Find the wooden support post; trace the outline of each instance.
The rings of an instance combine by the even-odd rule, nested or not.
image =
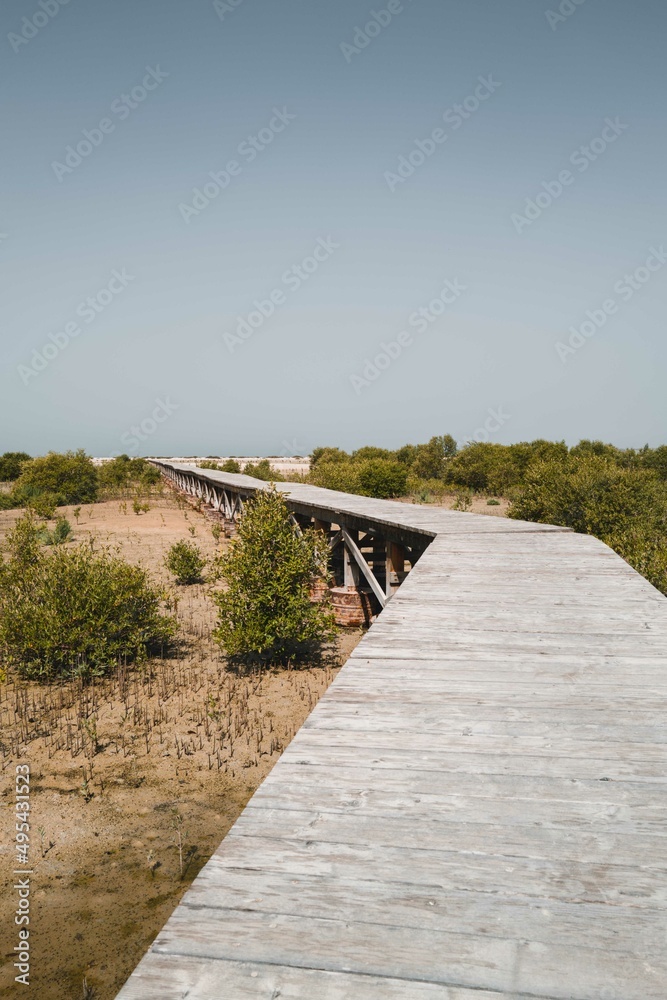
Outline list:
[[[346,559],[349,558],[356,563],[357,579],[360,571],[376,597],[381,607],[384,608],[386,603],[386,598],[377,580],[358,546],[356,538],[358,532],[350,533],[344,528],[342,528],[345,545]],[[346,560],[345,566],[347,575],[347,568],[348,564]]]
[[[405,574],[405,551],[402,546],[389,540],[386,545],[386,594],[387,598],[391,597],[402,581]]]
[[[357,563],[348,544],[344,545],[344,586],[356,588],[359,586],[359,579],[360,575]],[[358,536],[358,531],[347,531],[343,528],[343,537],[347,543],[348,537],[356,544]]]

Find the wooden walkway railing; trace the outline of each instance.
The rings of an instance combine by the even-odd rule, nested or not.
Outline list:
[[[177,908],[119,995],[122,1000],[512,1000],[663,1000],[667,995],[667,832],[665,821],[667,778],[667,600],[600,541],[557,528],[340,494],[299,484],[280,484],[294,510],[340,525],[347,523],[424,537],[429,544]],[[264,484],[198,469],[214,487],[251,491]]]

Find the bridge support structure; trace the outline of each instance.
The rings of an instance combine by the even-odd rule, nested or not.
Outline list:
[[[285,500],[297,527],[301,529],[314,527],[326,536],[330,550],[330,595],[337,623],[346,626],[369,625],[390,600],[430,542],[431,537],[425,533],[407,530],[403,527],[382,524],[344,512],[320,509],[316,503],[304,501],[292,496],[285,489]],[[259,489],[266,489],[268,484],[252,477],[174,465],[154,460],[169,485],[222,521],[227,535],[232,535],[246,500]],[[320,588],[313,596],[323,596]]]

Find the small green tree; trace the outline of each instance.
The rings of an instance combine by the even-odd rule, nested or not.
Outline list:
[[[165,565],[174,575],[178,584],[184,585],[197,583],[201,581],[203,570],[206,564],[206,560],[195,543],[182,540],[171,546],[165,559]]]
[[[297,533],[283,498],[273,487],[259,492],[246,502],[237,537],[220,560],[220,571],[229,588],[215,595],[219,611],[218,625],[214,635],[231,657],[239,660],[283,663],[292,659],[299,660],[317,653],[335,634],[334,617],[328,606],[311,602],[310,593],[313,582],[325,572],[328,547],[321,534],[311,529]]]
[[[407,491],[408,470],[404,464],[396,461],[375,458],[359,463],[358,472],[359,492],[365,495],[378,498],[391,498],[405,495]]]
[[[39,544],[39,526],[31,512],[27,512],[8,535],[8,559],[0,562],[0,657],[24,676],[47,679],[53,676],[79,674],[101,674],[120,661],[132,661],[168,644],[176,630],[175,620],[162,612],[163,592],[151,583],[143,569],[129,564],[106,549],[96,552],[90,544],[54,547],[49,554]]]

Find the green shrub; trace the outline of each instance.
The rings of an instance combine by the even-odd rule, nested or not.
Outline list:
[[[447,464],[446,475],[447,482],[455,486],[466,488],[475,492],[488,492],[502,495],[510,488],[521,481],[523,469],[522,455],[518,450],[518,446],[503,446],[497,443],[470,443]]]
[[[384,448],[373,446],[364,446],[354,451],[351,456],[351,461],[359,463],[374,459],[378,459],[393,460],[395,457],[394,453]]]
[[[408,476],[406,494],[421,503],[430,502],[442,502],[447,492],[447,487],[442,479],[423,479],[410,474]]]
[[[453,507],[454,510],[461,511],[469,511],[472,506],[473,496],[472,491],[466,488],[459,488],[455,494],[455,501]]]
[[[176,543],[171,546],[165,558],[165,565],[174,575],[178,584],[186,585],[200,582],[202,578],[202,572],[206,564],[206,560],[202,555],[196,544],[184,540]]]
[[[665,541],[665,535],[656,533],[641,526],[634,526],[605,537],[605,542],[627,561],[634,568],[660,591],[667,596],[667,545]]]
[[[239,660],[283,663],[317,654],[335,634],[333,615],[327,606],[311,603],[310,590],[315,579],[325,571],[328,548],[320,533],[309,529],[300,534],[296,532],[284,499],[276,490],[262,490],[246,502],[237,536],[219,562],[220,572],[229,589],[214,595],[219,611],[219,620],[215,635],[230,657]]]
[[[23,465],[15,486],[14,495],[20,505],[33,505],[36,499],[45,494],[54,498],[57,505],[84,503],[92,503],[97,499],[98,485],[98,473],[90,458],[82,450],[75,452],[70,451],[63,454],[51,452],[45,456],[33,459]]]
[[[274,482],[283,481],[283,477],[270,463],[268,459],[262,459],[256,463],[247,463],[243,469],[243,474],[269,482]]]
[[[22,465],[26,462],[31,460],[31,456],[23,452],[5,452],[0,458],[0,482],[4,482],[15,481],[20,476]]]
[[[653,449],[645,448],[639,453],[637,461],[640,466],[654,470],[662,480],[667,480],[667,446],[663,445]]]
[[[114,495],[117,491],[130,488],[130,487],[148,489],[160,482],[160,472],[156,467],[142,458],[130,458],[127,454],[123,454],[104,464],[98,471],[99,486],[108,494]]]
[[[309,482],[314,485],[333,490],[350,493],[360,493],[359,472],[359,466],[349,461],[342,461],[335,459],[330,461],[318,461],[307,477]]]
[[[175,633],[176,622],[162,612],[163,593],[149,581],[145,570],[129,564],[106,549],[96,552],[89,543],[72,546],[57,545],[49,555],[39,544],[39,527],[29,511],[18,522],[8,537],[9,558],[0,565],[0,649],[6,662],[16,668],[21,675],[46,679],[55,676],[101,674],[118,662],[135,660],[168,644]]]
[[[358,472],[359,492],[364,495],[380,498],[388,498],[404,496],[407,490],[408,471],[403,464],[396,461],[376,458],[359,463]]]
[[[35,513],[39,517],[49,520],[53,518],[60,499],[56,494],[48,493],[38,493],[34,495],[24,495],[24,505]]]
[[[240,464],[237,460],[233,459],[226,459],[220,466],[220,471],[230,473],[241,474],[241,468]]]
[[[336,462],[349,462],[351,459],[350,455],[341,449],[333,447],[318,447],[313,450],[311,457],[311,469],[320,464]]]
[[[651,525],[656,529],[665,524],[667,513],[667,492],[657,476],[649,470],[623,468],[608,459],[591,454],[587,457],[571,457],[564,463],[539,462],[531,466],[521,487],[517,489],[509,510],[510,517],[571,527],[576,531],[595,535],[601,538],[624,531],[635,522]]]
[[[411,470],[413,474],[421,478],[430,479],[440,479],[444,476],[448,460],[457,453],[457,444],[450,435],[432,437],[428,443],[416,446],[411,463]]]
[[[59,545],[64,543],[70,538],[72,531],[70,522],[65,517],[58,517],[54,527],[51,531],[45,526],[40,530],[39,535],[40,541],[46,545]]]
[[[657,587],[667,594],[667,487],[653,470],[619,466],[611,458],[599,456],[590,450],[585,454],[571,455],[565,463],[539,462],[530,467],[525,481],[515,494],[508,513],[510,517],[571,527],[576,531],[594,535],[608,544]]]

